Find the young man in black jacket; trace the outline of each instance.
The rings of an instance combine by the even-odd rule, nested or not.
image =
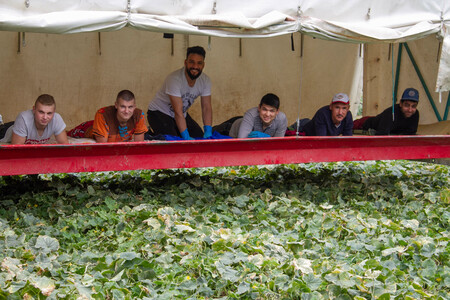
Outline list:
[[[399,104],[394,105],[394,119],[392,113],[392,106],[388,108],[378,115],[367,119],[363,125],[363,130],[375,130],[375,135],[415,135],[417,131],[419,120],[419,111],[416,109],[419,101],[419,94],[417,90],[413,88],[407,88],[403,93]]]

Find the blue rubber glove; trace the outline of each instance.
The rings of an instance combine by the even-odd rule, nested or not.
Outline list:
[[[181,133],[181,137],[185,140],[193,140],[192,136],[191,138],[188,131],[188,129],[186,129],[182,132]]]
[[[269,137],[271,136],[262,132],[257,131],[253,131],[247,136],[250,138],[264,138]]]
[[[204,133],[203,138],[208,138],[212,136],[212,127],[208,125],[205,125],[204,128]]]

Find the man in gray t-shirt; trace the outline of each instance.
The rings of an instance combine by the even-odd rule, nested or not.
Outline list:
[[[155,135],[160,134],[179,136],[186,140],[192,139],[191,136],[209,138],[212,134],[211,81],[207,75],[203,73],[205,54],[205,50],[199,46],[188,48],[186,58],[184,63],[184,67],[171,73],[165,80],[161,88],[150,103],[148,107],[147,117],[151,130]],[[202,115],[204,126],[204,133],[198,124],[190,116],[187,111],[189,108],[200,95],[201,99]]]
[[[38,97],[32,110],[28,110],[20,113],[14,123],[12,131],[11,144],[45,144],[50,143],[50,138],[54,135],[57,143],[61,144],[69,142],[65,130],[66,126],[63,120],[59,114],[55,112],[56,104],[53,97],[47,94],[43,94]]]
[[[262,97],[259,106],[249,109],[244,115],[244,117],[236,120],[231,127],[229,134],[232,137],[242,138],[265,137],[284,137],[287,127],[287,119],[284,113],[279,111],[280,102],[278,96],[270,93]]]

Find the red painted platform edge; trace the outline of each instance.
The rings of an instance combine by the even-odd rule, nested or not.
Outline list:
[[[327,137],[294,137],[259,139],[237,139],[215,140],[181,141],[160,141],[125,143],[79,144],[53,145],[0,145],[0,175],[89,172],[172,168],[215,167],[221,166],[275,164],[363,160],[427,159],[434,158],[445,158],[450,157],[450,136],[381,136]]]

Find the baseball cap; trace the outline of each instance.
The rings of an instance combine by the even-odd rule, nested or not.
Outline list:
[[[349,98],[347,94],[343,93],[339,93],[335,95],[334,95],[332,99],[332,103],[340,103],[349,104]]]
[[[419,94],[417,90],[413,88],[408,88],[406,89],[405,89],[402,95],[402,96],[401,100],[406,100],[418,102],[419,100]]]

